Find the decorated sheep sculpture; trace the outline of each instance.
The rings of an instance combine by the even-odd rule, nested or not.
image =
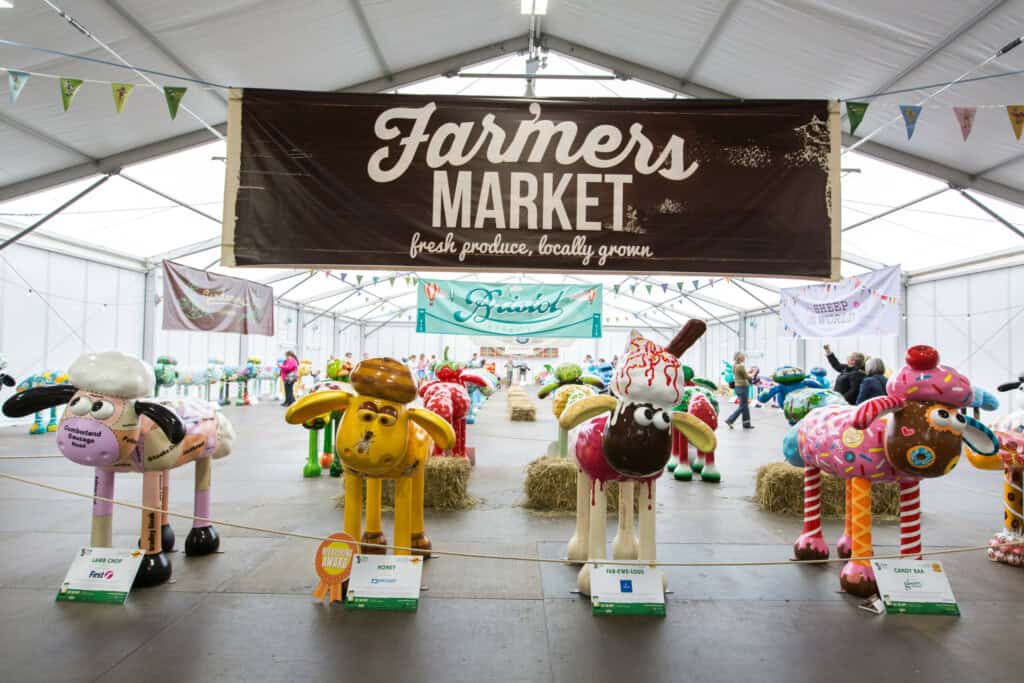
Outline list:
[[[154,395],[159,396],[162,388],[167,387],[171,387],[177,384],[180,378],[180,374],[177,367],[178,363],[176,359],[172,356],[165,355],[157,358],[154,368],[155,380],[155,388]]]
[[[154,392],[154,369],[138,359],[117,351],[82,355],[70,366],[67,383],[29,389],[6,400],[2,411],[9,417],[20,417],[50,407],[68,404],[57,428],[57,447],[68,460],[95,468],[95,495],[112,499],[117,472],[143,472],[143,505],[163,512],[143,511],[140,544],[146,555],[134,583],[145,587],[161,583],[171,577],[171,564],[166,553],[174,548],[174,535],[167,519],[170,470],[190,462],[195,462],[194,524],[185,542],[185,554],[192,556],[211,554],[219,550],[219,536],[210,522],[210,461],[230,454],[235,432],[226,417],[204,402],[188,399],[140,400]],[[96,500],[93,505],[91,546],[110,547],[112,540],[112,503]]]
[[[672,436],[672,454],[666,468],[676,481],[691,481],[695,472],[703,482],[716,483],[721,482],[721,475],[716,466],[714,451],[703,451],[695,449],[691,457],[689,441],[681,431],[674,430]],[[683,392],[681,401],[673,407],[673,411],[686,412],[700,420],[713,431],[717,430],[719,406],[713,390],[708,387],[709,381],[700,379],[693,379],[693,371],[684,365],[687,385]]]
[[[350,378],[355,394],[342,390],[315,391],[301,398],[287,410],[285,418],[289,424],[301,424],[335,412],[342,415],[336,434],[335,446],[344,468],[344,531],[364,543],[386,545],[381,518],[381,482],[385,479],[396,479],[394,540],[396,546],[415,548],[419,554],[429,556],[431,545],[423,526],[423,505],[425,465],[434,444],[444,449],[453,446],[455,435],[451,427],[441,416],[426,409],[407,406],[417,397],[416,386],[409,368],[392,358],[375,358],[362,361],[353,369]],[[364,479],[366,484],[366,530],[361,535]],[[364,547],[362,552],[383,553],[384,549]],[[408,554],[407,550],[395,550],[396,554]]]
[[[18,383],[15,390],[20,393],[39,388],[58,386],[68,383],[68,375],[62,371],[45,371],[41,373],[31,375]],[[47,424],[43,425],[43,409],[35,411],[33,422],[29,429],[29,433],[35,435],[57,432],[58,422],[55,406],[49,406],[49,419]]]
[[[768,403],[774,399],[778,408],[784,408],[786,399],[790,393],[804,388],[823,389],[828,389],[827,383],[822,385],[817,377],[807,375],[801,368],[789,365],[778,367],[771,377],[774,383],[769,390],[759,392],[757,398],[760,403]]]
[[[827,406],[814,410],[789,430],[784,440],[784,452],[789,463],[804,468],[804,528],[793,548],[797,559],[827,559],[829,550],[820,526],[821,470],[846,480],[846,516],[850,519],[852,557],[861,558],[872,556],[870,486],[876,482],[897,481],[900,492],[900,554],[911,559],[921,555],[919,480],[947,475],[957,463],[965,444],[982,457],[993,458],[1000,448],[995,435],[978,420],[957,411],[972,404],[972,388],[968,379],[951,367],[940,365],[938,352],[932,346],[913,346],[906,352],[906,365],[888,381],[887,396],[877,397],[856,406]],[[842,588],[853,595],[868,597],[877,592],[873,570],[868,560],[854,559],[845,564],[840,577]]]
[[[999,461],[985,456],[980,456],[969,449],[967,455],[972,464],[983,469],[1003,470],[1004,527],[989,540],[988,559],[1020,567],[1024,565],[1024,491],[1022,484],[1024,477],[1024,410],[1019,410],[1008,414],[997,420],[991,426],[1000,442]],[[1024,392],[1024,372],[1018,379],[998,386],[999,391],[1006,392],[1020,389]],[[983,400],[980,409],[991,409],[992,400],[986,406]]]
[[[805,417],[813,410],[828,405],[845,406],[849,405],[842,395],[830,389],[825,388],[803,387],[787,393],[783,401],[782,408],[785,416],[790,425],[794,425]]]
[[[341,413],[337,411],[332,411],[303,422],[302,426],[308,430],[308,445],[307,460],[304,466],[303,473],[304,478],[316,478],[320,477],[324,468],[330,468],[330,476],[335,477],[340,477],[343,471],[340,459],[336,450],[333,446],[333,439],[341,418]],[[343,383],[330,380],[316,384],[311,390],[310,394],[325,391],[344,391],[348,388]],[[323,432],[323,450],[319,448],[319,435]]]
[[[423,398],[425,407],[448,421],[455,433],[455,443],[451,450],[451,456],[469,457],[466,441],[466,426],[471,403],[467,385],[485,386],[486,382],[477,372],[467,369],[462,363],[448,359],[448,347],[445,347],[442,360],[435,364],[433,371],[437,379],[424,383],[419,390],[419,395]],[[435,443],[435,454],[442,455],[443,449]]]
[[[606,559],[606,506],[605,483],[619,481],[620,506],[632,507],[633,484],[640,481],[639,522],[639,543],[634,539],[632,527],[617,535],[613,545],[613,558],[655,562],[655,483],[671,456],[671,429],[681,430],[700,451],[713,451],[716,444],[714,432],[701,420],[685,412],[673,412],[671,408],[680,402],[685,388],[684,373],[678,357],[704,334],[706,327],[702,321],[690,320],[667,346],[663,347],[633,331],[611,385],[611,394],[583,398],[568,405],[558,420],[564,429],[576,429],[574,451],[579,470],[577,496],[577,537],[588,540],[570,547],[570,561],[586,561],[577,579],[581,593],[590,594],[590,561]]]
[[[470,395],[470,406],[466,421],[468,425],[475,423],[477,413],[483,406],[486,401],[498,389],[498,379],[494,374],[484,368],[466,368],[462,371],[460,379]]]

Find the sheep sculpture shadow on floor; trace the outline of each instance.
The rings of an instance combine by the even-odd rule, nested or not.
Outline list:
[[[634,483],[640,482],[639,519],[639,542],[633,535],[632,525],[620,525],[613,546],[613,559],[636,559],[652,563],[656,558],[655,518],[655,483],[669,461],[672,443],[671,430],[679,430],[701,452],[713,452],[716,446],[716,435],[703,421],[687,412],[671,411],[682,399],[686,379],[678,357],[704,334],[706,327],[702,321],[691,319],[667,346],[663,347],[633,332],[611,384],[612,395],[589,396],[569,403],[559,417],[560,427],[575,430],[570,437],[578,466],[577,513],[576,533],[569,544],[569,561],[585,562],[577,578],[580,593],[590,596],[590,578],[593,561],[606,559],[606,527],[607,523],[605,483],[619,481],[620,509],[632,509]]]
[[[415,383],[407,366],[390,357],[363,360],[353,369],[350,378],[355,394],[344,391],[325,390],[306,394],[288,409],[284,418],[291,424],[304,424],[335,412],[341,413],[341,421],[336,434],[335,446],[343,467],[345,492],[344,531],[366,544],[388,545],[382,529],[381,506],[381,484],[384,479],[396,479],[394,544],[402,548],[415,548],[418,554],[429,557],[431,544],[424,532],[424,511],[423,506],[425,466],[434,444],[443,449],[453,448],[456,434],[449,423],[431,410],[407,406],[418,396]],[[366,483],[366,529],[362,534],[363,488],[364,479]],[[382,554],[384,549],[364,546],[361,552]],[[407,550],[398,549],[394,554],[409,554]]]
[[[120,352],[89,353],[78,358],[69,369],[67,383],[28,389],[5,401],[2,412],[9,417],[23,417],[47,408],[68,404],[57,426],[57,445],[62,454],[73,462],[95,468],[95,495],[112,499],[117,472],[143,472],[143,505],[163,512],[143,511],[140,544],[146,555],[135,579],[135,586],[151,586],[169,580],[172,568],[166,553],[173,549],[175,538],[167,517],[170,470],[190,462],[195,462],[194,522],[185,544],[186,555],[205,555],[218,551],[220,539],[210,521],[210,461],[229,455],[235,435],[228,418],[205,402],[189,399],[169,399],[139,400],[154,393],[154,371],[148,364]],[[91,541],[93,547],[111,547],[113,503],[94,499]]]

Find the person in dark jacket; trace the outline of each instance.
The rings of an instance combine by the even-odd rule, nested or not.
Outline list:
[[[828,344],[824,348],[828,362],[836,372],[840,373],[834,384],[833,390],[844,396],[848,403],[852,405],[856,404],[861,382],[866,376],[864,371],[865,363],[864,353],[854,352],[849,355],[845,365],[841,365]]]
[[[857,396],[856,403],[860,404],[872,398],[887,395],[886,388],[885,366],[882,360],[876,357],[867,361],[866,366],[866,376],[861,383]]]

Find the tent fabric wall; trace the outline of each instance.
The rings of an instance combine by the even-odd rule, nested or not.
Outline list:
[[[975,385],[991,390],[996,386],[1015,377],[1024,369],[1024,266],[1018,266],[908,284],[908,340],[909,344],[932,343],[939,349],[942,360],[967,374]],[[1024,409],[1024,392],[1012,392],[1000,395],[1001,404],[1000,413]]]
[[[7,371],[20,381],[26,376],[46,370],[64,371],[81,353],[92,350],[118,350],[138,355],[142,348],[144,274],[138,272],[16,244],[4,250],[0,265],[0,353],[5,355],[9,364]],[[0,417],[0,424],[11,423],[5,418]]]

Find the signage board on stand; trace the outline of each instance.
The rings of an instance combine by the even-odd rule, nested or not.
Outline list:
[[[353,565],[344,604],[346,608],[376,610],[417,611],[422,575],[423,560],[420,556],[398,555],[357,555]]]
[[[591,591],[592,615],[647,615],[665,617],[664,585],[662,572],[656,568],[642,565],[592,565],[591,576]]]
[[[60,588],[56,600],[63,601],[124,604],[126,600],[144,556],[142,550],[134,549],[80,547]]]
[[[873,560],[872,564],[879,592],[887,613],[944,615],[959,616],[960,611],[941,562],[928,560]]]

